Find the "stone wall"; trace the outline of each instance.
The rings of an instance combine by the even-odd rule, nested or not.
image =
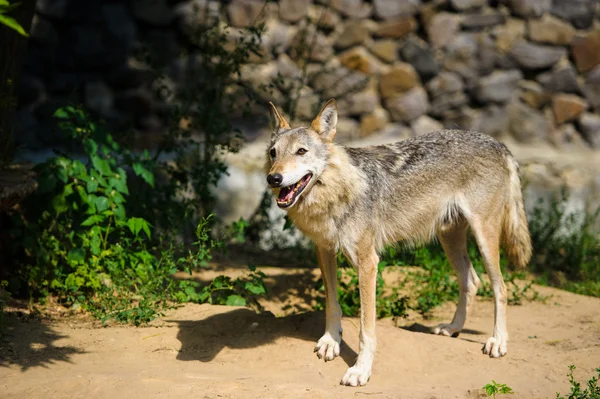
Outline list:
[[[234,0],[221,2],[209,0],[129,0],[115,1],[39,0],[20,91],[19,138],[30,147],[44,147],[55,139],[45,127],[55,107],[67,101],[83,102],[102,117],[120,123],[132,122],[140,131],[160,131],[159,108],[153,101],[148,68],[134,57],[142,41],[149,44],[167,73],[176,74],[180,63],[178,56],[186,27],[199,19],[217,18],[237,29],[264,22],[266,27],[261,57],[254,57],[255,64],[245,69],[248,80],[258,88],[280,77],[294,84],[261,92],[260,98],[281,104],[298,95],[296,114],[300,120],[309,118],[324,99],[337,97],[340,111],[340,140],[351,140],[387,131],[407,131],[415,135],[444,126],[474,129],[496,136],[507,133],[522,143],[546,142],[558,147],[600,147],[600,7],[596,0],[286,0],[266,4],[260,0]]]

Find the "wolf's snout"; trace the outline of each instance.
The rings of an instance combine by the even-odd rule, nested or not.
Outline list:
[[[283,180],[283,176],[281,174],[277,173],[275,174],[269,174],[267,177],[267,181],[270,186],[275,188],[280,186]]]

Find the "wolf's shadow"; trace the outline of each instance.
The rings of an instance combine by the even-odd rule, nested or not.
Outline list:
[[[217,314],[201,320],[172,320],[178,324],[179,330],[177,336],[181,343],[181,348],[177,356],[177,360],[188,361],[198,360],[204,362],[211,362],[223,348],[227,347],[237,349],[251,348],[271,343],[280,337],[292,337],[315,342],[320,338],[324,331],[325,325],[325,315],[321,312],[310,312],[277,318],[269,312],[257,314],[248,309],[236,309],[228,312]],[[341,357],[350,367],[354,364],[357,354],[342,340],[341,351]]]

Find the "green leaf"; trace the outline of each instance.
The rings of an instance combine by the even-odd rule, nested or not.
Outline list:
[[[129,194],[127,184],[127,178],[125,171],[119,167],[118,172],[118,173],[114,175],[115,176],[109,179],[109,184],[121,193],[125,194]]]
[[[228,306],[245,306],[246,304],[246,300],[242,297],[238,295],[231,295],[227,297],[226,304]]]
[[[88,193],[95,193],[98,188],[98,181],[94,177],[90,177],[87,181],[87,183],[86,188]]]
[[[54,114],[53,116],[56,118],[61,119],[65,119],[69,118],[70,114],[69,113],[66,109],[61,107],[62,108],[57,109]]]
[[[150,239],[151,236],[150,233],[150,230],[147,222],[143,219],[134,217],[135,218],[130,218],[127,223],[127,225],[133,234],[137,236],[142,229]]]
[[[263,286],[261,285],[256,285],[250,282],[246,282],[245,287],[245,289],[255,295],[259,295],[265,293],[265,290]]]
[[[87,139],[83,141],[84,147],[85,150],[88,155],[95,155],[97,152],[98,147],[97,143],[93,140],[91,139]]]
[[[110,165],[107,160],[103,159],[96,155],[91,155],[90,158],[95,169],[99,172],[104,176],[109,176],[113,175]]]
[[[143,165],[141,163],[137,162],[133,164],[133,168],[136,175],[141,177],[146,183],[152,187],[154,187],[154,174]]]
[[[81,223],[81,226],[90,226],[98,223],[103,221],[104,220],[104,216],[99,214],[97,214],[89,217]]]
[[[16,31],[23,36],[27,37],[29,36],[24,30],[20,24],[13,18],[2,14],[0,14],[0,24],[3,24]]]
[[[109,199],[103,196],[97,196],[92,201],[94,204],[98,213],[102,212],[107,209],[108,209],[109,205]]]
[[[67,258],[68,262],[83,262],[83,261],[85,257],[85,251],[81,248],[74,248],[69,251]]]

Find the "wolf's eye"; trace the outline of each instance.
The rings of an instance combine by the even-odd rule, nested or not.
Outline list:
[[[300,155],[304,155],[307,151],[307,150],[303,148],[299,148],[301,149],[298,149],[297,154]]]
[[[275,158],[276,155],[276,151],[273,147],[270,151],[270,156],[273,158]]]

